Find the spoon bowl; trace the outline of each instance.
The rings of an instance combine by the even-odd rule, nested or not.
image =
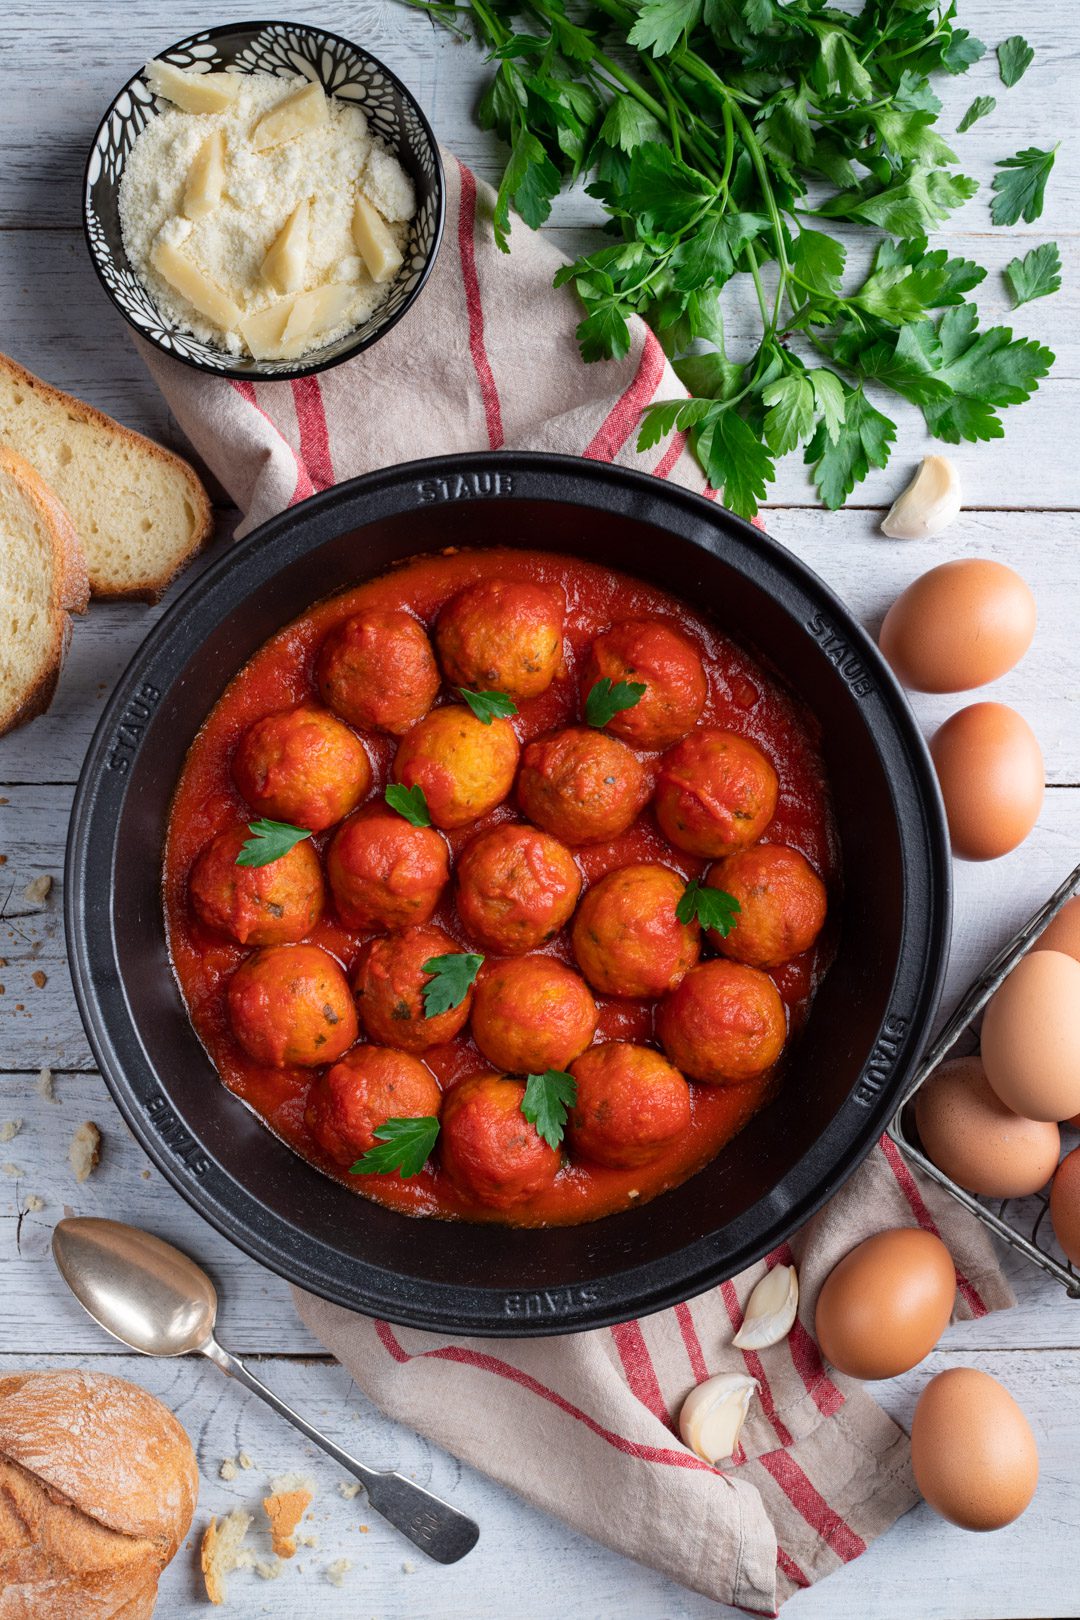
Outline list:
[[[57,1267],[74,1296],[94,1320],[121,1343],[147,1356],[175,1356],[202,1351],[212,1341],[217,1309],[217,1293],[207,1273],[180,1250],[147,1232],[104,1218],[72,1217],[59,1221],[53,1231],[52,1250]]]

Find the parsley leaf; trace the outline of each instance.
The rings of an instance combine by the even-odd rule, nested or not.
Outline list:
[[[253,836],[245,842],[236,858],[235,865],[247,867],[260,867],[268,865],[287,855],[294,846],[312,836],[311,832],[288,823],[265,819],[260,819],[247,824]]]
[[[950,387],[951,397],[943,403],[922,406],[926,421],[936,435],[951,443],[999,438],[1004,433],[995,408],[1023,402],[1033,392],[1039,379],[1045,376],[1053,359],[1051,352],[1032,340],[1016,339],[1008,327],[996,327],[977,332],[977,311],[969,304],[946,311],[937,328],[939,361],[935,374]]]
[[[1003,273],[1012,294],[1014,308],[1038,298],[1047,296],[1059,290],[1061,283],[1061,260],[1057,243],[1051,242],[1036,247],[1022,258],[1014,258],[1005,268]]]
[[[697,880],[692,880],[687,886],[676,907],[675,916],[680,923],[687,924],[696,919],[703,927],[726,937],[736,925],[737,916],[741,909],[739,902],[728,892],[702,884]]]
[[[986,45],[964,29],[954,29],[941,59],[942,66],[951,74],[956,75],[962,74],[985,55]]]
[[[747,519],[754,516],[765,497],[768,483],[775,477],[775,466],[767,447],[746,420],[733,409],[727,408],[710,418],[698,433],[696,447],[712,487],[722,491],[725,504],[733,511]]]
[[[391,783],[385,788],[384,799],[388,806],[414,826],[427,827],[432,825],[423,788],[418,784],[411,788]]]
[[[861,389],[845,390],[845,418],[835,440],[831,440],[822,424],[804,454],[806,462],[813,467],[812,476],[825,504],[832,510],[840,507],[858,483],[865,479],[871,466],[881,469],[886,465],[895,435],[895,424],[872,406]]]
[[[493,228],[497,244],[503,252],[510,252],[510,225],[509,210],[512,203],[526,223],[535,228],[543,224],[550,213],[552,199],[559,193],[561,178],[538,136],[522,125],[512,147],[511,156],[498,190],[493,216]]]
[[[638,19],[628,34],[629,42],[643,50],[650,50],[657,57],[670,53],[686,31],[693,27],[701,16],[702,0],[646,0],[639,12]]]
[[[431,1018],[458,1007],[465,999],[484,961],[484,955],[472,953],[453,953],[427,959],[422,965],[422,970],[433,977],[423,988],[424,1014],[426,1018]]]
[[[1021,35],[1013,35],[1001,42],[996,49],[1001,81],[1007,87],[1012,87],[1021,79],[1035,57],[1035,51]]]
[[[993,178],[992,187],[995,195],[991,203],[991,217],[994,225],[1014,225],[1022,218],[1028,223],[1034,222],[1042,213],[1046,183],[1054,163],[1057,146],[1048,151],[1032,147],[1021,150],[1012,157],[998,161],[996,166],[1001,172]]]
[[[518,709],[509,696],[501,692],[489,690],[477,691],[459,687],[457,690],[477,718],[485,725],[490,725],[495,717],[508,717],[518,714]]]
[[[541,1074],[528,1074],[525,1091],[520,1107],[523,1117],[536,1127],[538,1133],[552,1148],[558,1148],[563,1140],[566,1117],[569,1110],[576,1102],[577,1085],[572,1075],[563,1071],[548,1070]]]
[[[385,1174],[397,1171],[402,1178],[412,1177],[421,1172],[433,1149],[440,1130],[440,1120],[433,1116],[387,1118],[373,1133],[377,1144],[365,1152],[359,1160],[350,1167],[350,1175]]]
[[[980,96],[973,100],[957,125],[957,133],[964,133],[977,121],[993,112],[997,105],[995,96]]]
[[[585,720],[590,726],[601,728],[609,723],[616,714],[633,707],[641,700],[647,689],[645,683],[621,681],[613,683],[610,677],[600,677],[589,690],[585,706]]]
[[[789,375],[772,384],[762,391],[762,401],[769,408],[765,417],[763,429],[766,442],[774,455],[781,456],[811,435],[815,424],[815,404],[813,387],[808,379],[799,375]]]
[[[651,113],[638,102],[628,96],[614,98],[609,105],[599,131],[599,140],[628,154],[645,141],[657,141],[662,135],[661,126]]]

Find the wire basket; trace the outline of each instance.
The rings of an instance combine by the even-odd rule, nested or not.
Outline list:
[[[973,1035],[972,1024],[1004,980],[1070,898],[1080,890],[1080,866],[1076,867],[1046,902],[1000,950],[970,989],[927,1051],[886,1131],[901,1152],[1003,1241],[1063,1286],[1070,1297],[1080,1298],[1080,1272],[1051,1249],[1052,1229],[1048,1216],[1049,1200],[1043,1192],[1032,1200],[987,1201],[964,1190],[923,1154],[914,1137],[913,1110],[908,1107],[918,1090],[967,1032]],[[1030,1209],[1032,1201],[1038,1206],[1033,1218]]]

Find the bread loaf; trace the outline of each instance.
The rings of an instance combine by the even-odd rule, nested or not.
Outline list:
[[[188,1532],[197,1499],[198,1475],[193,1451],[183,1428],[163,1405],[137,1386],[111,1375],[76,1371],[14,1373],[0,1377],[0,1620],[148,1620],[156,1603],[158,1578]]]

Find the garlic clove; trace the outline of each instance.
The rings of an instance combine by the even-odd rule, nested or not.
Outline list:
[[[743,1323],[732,1342],[739,1349],[756,1350],[774,1345],[785,1339],[795,1322],[799,1296],[798,1278],[794,1266],[776,1265],[755,1285],[747,1303]]]
[[[705,1461],[713,1464],[732,1457],[738,1444],[752,1397],[759,1387],[756,1379],[741,1373],[716,1374],[697,1386],[689,1393],[681,1408],[679,1422],[681,1436],[686,1445]]]
[[[882,532],[891,538],[906,539],[928,538],[940,532],[956,519],[961,509],[962,497],[959,478],[954,465],[946,456],[931,455],[924,458],[910,484],[896,499],[881,525]]]

